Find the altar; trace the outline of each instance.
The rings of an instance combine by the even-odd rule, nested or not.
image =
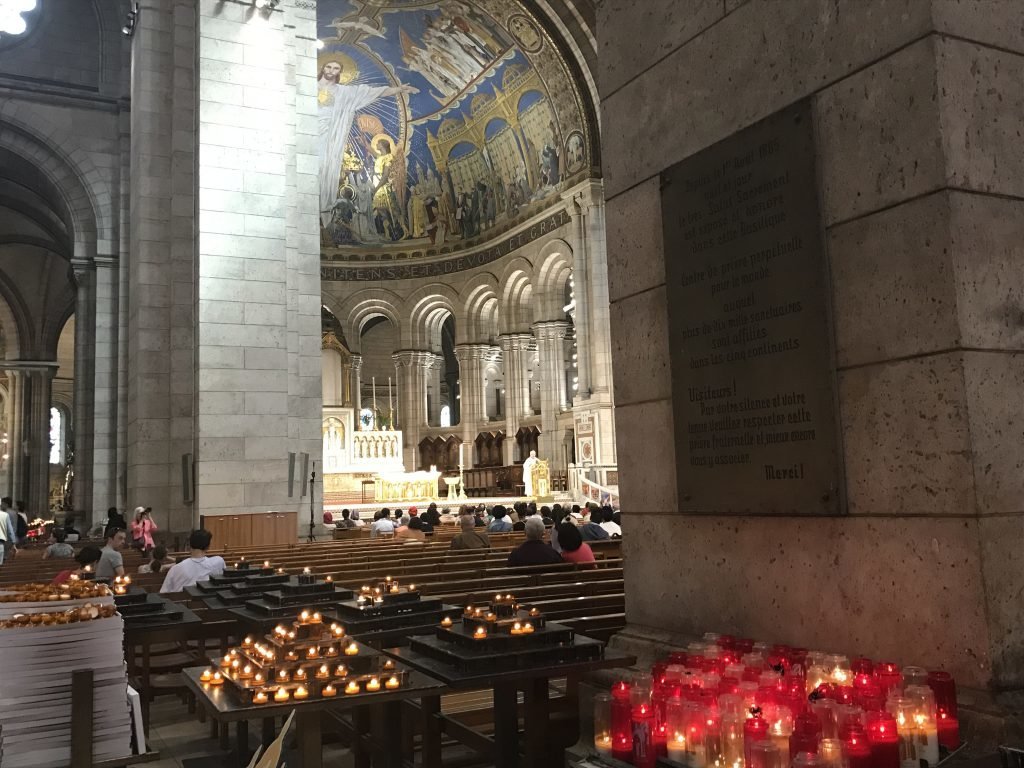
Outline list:
[[[376,502],[396,502],[433,501],[438,499],[438,481],[442,473],[436,470],[430,471],[380,473],[374,477],[375,497]]]

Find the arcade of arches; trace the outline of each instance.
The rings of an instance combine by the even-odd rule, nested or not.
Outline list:
[[[305,518],[311,503],[289,490],[289,454],[308,456],[318,477],[312,512],[362,499],[373,477],[435,470],[445,484],[462,470],[469,495],[515,497],[529,452],[549,462],[556,493],[566,502],[594,491],[624,507],[626,641],[648,646],[712,630],[950,668],[968,688],[1024,690],[1024,578],[1014,559],[1024,528],[1024,443],[1020,392],[1024,382],[1024,155],[1024,37],[1019,0],[174,0],[131,1],[42,0],[18,31],[0,29],[0,493],[25,501],[30,517],[60,509],[98,523],[109,507],[152,506],[162,530],[182,534],[207,519],[284,509]],[[760,441],[785,446],[774,458],[763,458]]]

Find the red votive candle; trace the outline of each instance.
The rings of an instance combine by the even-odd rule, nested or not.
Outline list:
[[[949,714],[943,710],[939,709],[937,715],[937,723],[938,741],[940,745],[948,750],[952,751],[956,749],[961,745],[959,723],[957,717]]]
[[[654,712],[653,741],[657,756],[667,756],[667,720],[666,716],[667,702],[671,695],[667,685],[658,683],[656,676],[652,697],[652,707]]]
[[[797,755],[802,752],[816,754],[818,750],[818,745],[821,738],[821,724],[816,715],[807,711],[796,716],[794,723],[794,729],[790,739],[790,755]]]
[[[939,670],[928,672],[927,683],[934,693],[937,709],[945,712],[953,718],[958,718],[957,695],[956,684],[950,673]]]
[[[865,732],[862,728],[855,728],[849,732],[843,743],[843,752],[847,768],[874,768],[872,758],[872,750]]]
[[[744,725],[744,736],[745,766],[752,766],[752,754],[751,749],[754,744],[768,739],[769,726],[767,721],[763,717],[760,708],[756,707],[752,709],[753,716],[747,719]]]
[[[899,666],[893,662],[879,662],[874,669],[874,676],[884,699],[893,688],[902,688],[902,673]]]
[[[655,721],[653,707],[645,703],[641,704],[633,709],[632,718],[633,733],[632,752],[632,763],[637,768],[654,768],[657,758],[657,752],[654,740]]]
[[[851,669],[855,675],[860,674],[865,674],[869,676],[873,673],[874,667],[873,663],[870,659],[863,657],[859,657],[852,660],[851,665]]]
[[[631,759],[633,750],[632,735],[632,714],[630,702],[631,691],[628,682],[621,681],[612,686],[611,719],[611,726],[613,745],[613,758],[627,762]]]
[[[900,768],[900,756],[899,737],[895,717],[885,712],[874,713],[866,728],[871,751],[872,768]]]

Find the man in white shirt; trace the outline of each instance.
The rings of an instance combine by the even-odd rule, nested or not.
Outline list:
[[[219,556],[208,557],[207,551],[211,543],[212,537],[211,533],[203,528],[192,532],[189,541],[189,545],[191,550],[189,558],[175,564],[168,571],[160,591],[162,593],[175,593],[180,592],[186,587],[194,585],[198,582],[223,573],[225,569],[225,560]]]
[[[600,511],[603,517],[603,521],[599,525],[608,532],[610,536],[622,536],[621,526],[614,522],[614,512],[610,506],[605,506]],[[591,519],[593,521],[597,512],[592,512]]]
[[[395,526],[390,517],[390,510],[386,509],[376,514],[376,519],[371,526],[370,537],[375,538],[380,535],[385,534],[394,534],[395,530]]]

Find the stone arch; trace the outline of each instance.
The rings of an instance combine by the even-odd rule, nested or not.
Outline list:
[[[372,288],[355,292],[343,301],[339,302],[328,294],[322,294],[322,301],[340,322],[347,341],[352,352],[357,353],[361,351],[361,332],[367,321],[379,316],[384,317],[391,322],[399,336],[402,330],[401,314],[398,308],[403,304],[402,300],[397,294],[384,289]]]
[[[12,112],[18,102],[10,101],[0,112],[0,146],[33,163],[61,195],[72,230],[73,256],[77,259],[92,259],[99,253],[116,256],[112,208],[113,198],[110,187],[87,153],[77,148],[68,151],[66,147],[76,147],[76,140],[69,131],[50,123],[44,133],[18,119]]]
[[[465,318],[461,314],[461,303],[455,290],[449,286],[441,283],[431,283],[412,293],[406,301],[409,310],[407,332],[402,338],[403,347],[409,349],[432,350],[440,350],[441,327],[448,316],[454,316],[456,323],[456,334],[460,339],[464,333]]]
[[[534,284],[537,286],[534,305],[534,321],[540,321],[564,318],[563,304],[565,284],[572,272],[572,249],[566,241],[556,238],[545,244],[542,248],[536,264]]]
[[[469,342],[492,342],[498,334],[498,294],[499,286],[498,279],[493,273],[485,272],[474,277],[462,292],[466,296],[464,304],[466,331],[464,335]]]
[[[507,264],[502,274],[500,282],[501,290],[501,300],[498,313],[500,333],[528,332],[533,319],[529,304],[532,293],[532,286],[534,267],[526,258],[518,257]]]
[[[21,359],[23,352],[22,348],[23,340],[31,339],[30,330],[27,326],[27,315],[16,293],[0,279],[0,328],[3,334],[4,344],[4,357],[8,360],[16,360]],[[16,307],[22,310],[16,312]]]

